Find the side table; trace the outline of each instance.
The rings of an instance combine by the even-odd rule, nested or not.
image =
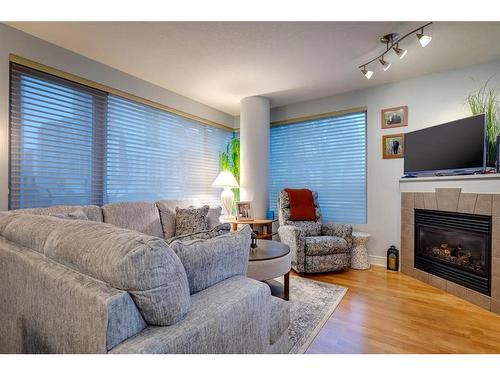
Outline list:
[[[259,226],[267,229],[265,234],[260,232],[257,239],[262,239],[271,240],[276,233],[273,233],[273,223],[277,221],[277,219],[269,220],[271,219],[255,219],[243,221],[239,221],[235,219],[225,220],[225,222],[231,223],[232,231],[237,231],[238,225],[242,225],[247,224],[251,226],[254,231],[254,226]]]
[[[367,249],[366,245],[370,238],[370,234],[365,232],[352,232],[353,246],[351,252],[351,268],[361,270],[365,270],[370,268],[368,257]]]

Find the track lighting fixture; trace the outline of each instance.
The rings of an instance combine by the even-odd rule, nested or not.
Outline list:
[[[407,51],[406,49],[402,49],[398,47],[398,43],[393,49],[397,55],[400,59],[403,59],[407,53]]]
[[[417,37],[422,47],[424,47],[428,45],[432,39],[430,36],[423,34],[423,26],[421,29],[421,32],[416,34]]]
[[[382,56],[382,58],[378,60],[381,64],[384,71],[386,71],[390,68],[392,64],[387,62],[387,61],[384,60],[384,56]]]
[[[363,67],[361,70],[361,71],[366,78],[369,79],[370,79],[373,74],[373,71],[370,71],[365,68],[367,67]]]
[[[380,38],[380,41],[386,45],[386,50],[378,56],[358,67],[366,78],[370,79],[374,73],[374,72],[367,69],[367,66],[377,60],[379,61],[384,71],[386,71],[390,68],[392,64],[384,59],[385,55],[392,49],[400,59],[403,59],[406,55],[408,51],[404,48],[400,48],[399,44],[406,38],[411,35],[417,34],[416,35],[422,47],[424,47],[428,45],[432,39],[432,37],[424,34],[424,28],[432,24],[432,22],[430,22],[400,37],[398,33],[392,33],[385,35]]]

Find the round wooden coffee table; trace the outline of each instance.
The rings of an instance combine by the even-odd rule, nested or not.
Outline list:
[[[251,248],[249,254],[249,262],[247,274],[247,277],[261,281],[265,281],[274,279],[278,277],[284,276],[284,281],[283,294],[285,300],[289,300],[289,274],[291,267],[291,259],[290,248],[286,245],[280,242],[268,240],[257,240],[258,248]],[[269,282],[271,289],[276,286],[275,283]]]

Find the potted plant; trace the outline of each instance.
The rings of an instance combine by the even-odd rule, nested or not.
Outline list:
[[[221,153],[219,160],[219,165],[220,171],[230,171],[235,178],[239,185],[240,182],[240,138],[232,138],[226,146],[226,150]],[[239,202],[240,198],[239,188],[233,188],[234,198],[234,206]]]
[[[487,121],[488,149],[488,166],[495,166],[496,162],[496,139],[500,132],[499,127],[498,98],[498,89],[488,87],[489,83],[489,79],[477,92],[471,94],[466,98],[472,114],[475,115],[485,113]]]

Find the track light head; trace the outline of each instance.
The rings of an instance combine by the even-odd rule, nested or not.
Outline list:
[[[361,71],[366,78],[369,79],[372,77],[373,73],[373,71],[367,70],[365,65],[364,67],[363,65],[363,69],[362,67]]]
[[[399,48],[400,47],[396,46],[392,48],[400,59],[403,59],[407,53],[407,50]]]
[[[379,63],[380,62],[382,66],[384,71],[386,71],[390,68],[392,64],[384,60],[384,56],[381,56],[383,57],[379,59]]]
[[[423,34],[423,27],[420,31],[420,33],[417,33],[416,35],[422,47],[424,47],[428,45],[432,39],[430,36]]]

